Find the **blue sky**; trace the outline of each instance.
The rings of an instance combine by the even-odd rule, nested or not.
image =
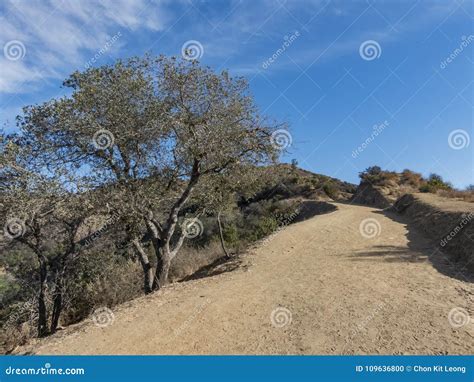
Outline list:
[[[15,130],[14,119],[24,105],[39,103],[63,94],[62,81],[71,71],[150,51],[155,54],[180,55],[184,44],[194,39],[201,62],[218,70],[226,68],[233,74],[247,76],[258,104],[266,114],[289,123],[292,142],[285,160],[296,158],[302,168],[358,183],[357,173],[375,163],[386,169],[400,171],[407,167],[426,175],[434,171],[460,188],[474,183],[474,144],[473,117],[474,95],[474,58],[474,1],[342,1],[314,0],[302,1],[161,1],[157,0],[7,1],[0,4],[0,40],[3,50],[0,60],[0,120],[8,132]]]

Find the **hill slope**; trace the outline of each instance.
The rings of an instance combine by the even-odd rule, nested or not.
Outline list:
[[[137,299],[116,309],[114,323],[103,328],[95,326],[91,321],[67,329],[27,350],[42,354],[302,354],[442,354],[446,353],[467,354],[473,352],[474,321],[457,329],[450,324],[448,316],[453,309],[469,309],[473,317],[474,290],[472,284],[456,276],[456,270],[416,231],[408,230],[402,218],[368,207],[337,204],[337,211],[289,226],[267,239],[245,257],[237,270],[209,278],[172,285],[153,295]],[[378,221],[377,236],[370,238],[370,229],[360,231],[361,223]]]

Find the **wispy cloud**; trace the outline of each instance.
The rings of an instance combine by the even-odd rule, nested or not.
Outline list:
[[[250,75],[261,71],[261,63],[281,45],[284,37],[298,31],[302,36],[272,67],[271,73],[324,61],[355,52],[362,41],[375,38],[382,44],[403,38],[404,34],[424,23],[439,19],[450,13],[455,5],[441,7],[435,3],[423,6],[423,19],[420,20],[418,6],[406,7],[407,14],[392,15],[390,6],[381,7],[380,3],[357,3],[325,0],[285,1],[264,0],[252,2],[237,0],[217,3],[185,0],[174,1],[166,0],[7,0],[0,5],[0,43],[3,48],[9,41],[20,41],[25,47],[24,58],[10,61],[4,54],[0,56],[0,93],[27,93],[40,89],[45,83],[63,78],[76,69],[83,69],[91,63],[100,64],[111,58],[130,55],[130,46],[140,53],[152,49],[158,53],[180,54],[181,45],[188,40],[198,40],[205,47],[203,60],[218,67],[234,69],[237,73]],[[357,17],[365,10],[364,20]],[[347,26],[349,30],[342,34]]]
[[[0,42],[3,47],[11,40],[20,41],[25,47],[24,58],[12,61],[5,53],[0,58],[0,65],[2,69],[0,76],[0,92],[17,93],[30,91],[32,86],[41,79],[46,80],[65,75],[65,68],[80,67],[108,42],[118,32],[122,30],[122,34],[140,29],[155,31],[163,30],[169,16],[162,1],[156,0],[147,1],[143,0],[103,0],[99,1],[87,0],[83,1],[65,0],[29,1],[11,0],[1,4],[0,29]],[[120,48],[120,40],[110,49],[109,53]]]

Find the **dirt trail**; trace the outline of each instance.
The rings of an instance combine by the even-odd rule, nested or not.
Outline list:
[[[439,354],[447,353],[472,354],[474,350],[474,284],[468,282],[448,265],[441,254],[426,258],[434,251],[428,242],[401,222],[388,217],[379,210],[367,207],[338,204],[338,211],[289,226],[266,240],[242,259],[238,269],[212,277],[170,286],[151,296],[141,298],[114,310],[115,321],[103,329],[90,322],[67,330],[39,343],[32,351],[42,354],[352,354]],[[448,314],[454,308],[464,308],[473,317],[468,324],[455,329],[448,320]],[[364,219],[375,219],[380,226],[379,235],[369,239],[361,235],[359,226]],[[456,320],[467,318],[458,312],[452,318]]]

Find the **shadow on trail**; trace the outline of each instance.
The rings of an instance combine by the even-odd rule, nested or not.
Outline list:
[[[337,210],[337,206],[329,202],[321,201],[306,200],[301,202],[300,207],[299,213],[292,223],[295,223],[304,221],[319,215],[321,215],[333,212]]]
[[[420,262],[429,261],[437,271],[444,275],[461,281],[474,283],[474,274],[468,270],[465,264],[460,262],[456,262],[439,248],[439,241],[431,240],[424,235],[418,227],[406,218],[397,214],[396,212],[388,210],[374,210],[373,212],[384,216],[403,225],[407,228],[407,232],[406,236],[408,240],[407,247],[403,246],[381,245],[373,247],[374,251],[359,253],[352,255],[359,260],[369,260],[377,257],[391,263],[396,262],[411,262],[415,263]]]
[[[179,282],[184,282],[209,277],[216,276],[224,273],[231,272],[239,268],[242,263],[242,259],[238,255],[230,258],[222,257],[217,259],[210,264],[201,268],[193,274],[186,277],[180,280]]]

